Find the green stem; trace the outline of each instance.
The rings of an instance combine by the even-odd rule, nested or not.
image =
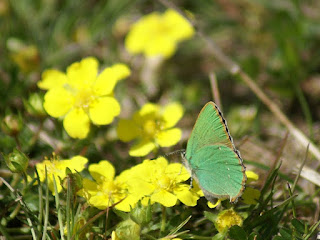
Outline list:
[[[166,221],[167,217],[166,208],[165,206],[162,206],[162,218],[161,223],[160,234],[164,232],[166,227]]]
[[[43,231],[42,240],[45,240],[47,235],[47,229],[49,221],[48,222],[49,216],[49,194],[48,177],[47,170],[45,167],[45,173],[46,177],[45,184],[46,188],[46,192],[45,209],[45,214]]]

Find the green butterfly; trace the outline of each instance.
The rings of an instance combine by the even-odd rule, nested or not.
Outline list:
[[[190,137],[188,141],[186,150],[183,154],[184,163],[186,167],[190,172],[192,177],[197,181],[205,196],[210,202],[214,203],[215,198],[223,199],[224,198],[230,198],[230,202],[235,203],[242,194],[245,188],[246,176],[243,161],[238,150],[237,151],[234,145],[233,140],[229,132],[226,121],[223,117],[222,113],[214,102],[208,102],[201,111],[195,124]]]

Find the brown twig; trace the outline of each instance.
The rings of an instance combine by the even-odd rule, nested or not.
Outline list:
[[[209,75],[210,82],[211,84],[211,88],[213,96],[213,98],[215,102],[222,112],[223,112],[220,96],[219,90],[217,82],[216,76],[214,72],[210,72]]]

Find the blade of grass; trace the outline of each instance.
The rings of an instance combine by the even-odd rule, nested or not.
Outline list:
[[[112,208],[124,200],[126,198],[123,198],[123,199],[109,207],[104,210],[100,212],[90,219],[78,230],[76,234],[72,236],[71,240],[74,240],[76,236],[79,236],[82,231],[86,229],[85,228],[100,217],[109,211],[109,208]]]
[[[31,211],[23,200],[22,196],[13,188],[10,185],[4,178],[0,177],[0,179],[8,188],[15,196],[19,202],[22,207],[24,208],[27,222],[30,228],[32,236],[33,239],[36,240],[38,239],[36,233],[35,229],[30,217],[29,213],[31,213]]]
[[[61,208],[59,194],[57,187],[57,185],[54,177],[53,176],[53,181],[55,193],[55,199],[56,207],[58,218],[59,227],[60,235],[61,240],[64,240],[64,232],[63,217],[61,212]]]
[[[72,219],[71,199],[72,190],[71,189],[70,183],[70,179],[68,176],[67,181],[67,192],[66,215],[67,234],[67,239],[70,240],[72,235],[72,225],[70,220]]]
[[[294,218],[296,218],[296,214],[294,201],[292,199],[292,214]],[[289,190],[289,195],[292,196],[293,194],[293,190],[291,188],[289,183],[287,181],[288,192]]]
[[[45,181],[46,191],[45,210],[44,221],[44,225],[42,235],[42,240],[45,240],[46,238],[48,222],[49,214],[49,189],[48,182],[47,169],[45,166]]]
[[[42,184],[40,180],[40,178],[38,172],[36,168],[34,168],[34,170],[36,174],[36,178],[38,182],[38,188],[39,206],[38,223],[38,231],[41,232],[42,232],[42,230],[43,224],[42,226],[43,218],[43,195]]]
[[[320,220],[312,226],[311,227],[309,231],[310,231],[309,234],[306,235],[303,239],[303,240],[307,240],[310,239],[310,238],[316,230],[320,224]]]
[[[191,215],[181,223],[173,230],[167,235],[175,235],[186,223],[187,225],[187,222],[191,219],[192,215]]]
[[[309,150],[309,145],[308,143],[306,150],[305,158],[304,159],[300,167],[294,182],[292,188],[292,192],[294,192],[298,181],[301,174],[303,168],[307,160],[307,158]]]

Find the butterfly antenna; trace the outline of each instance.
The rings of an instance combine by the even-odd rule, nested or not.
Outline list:
[[[164,157],[165,158],[169,156],[178,154],[185,153],[185,149],[179,149],[181,150],[177,150],[166,154],[161,155],[160,154],[157,158],[159,157]],[[151,160],[156,159],[156,158],[152,158]]]

